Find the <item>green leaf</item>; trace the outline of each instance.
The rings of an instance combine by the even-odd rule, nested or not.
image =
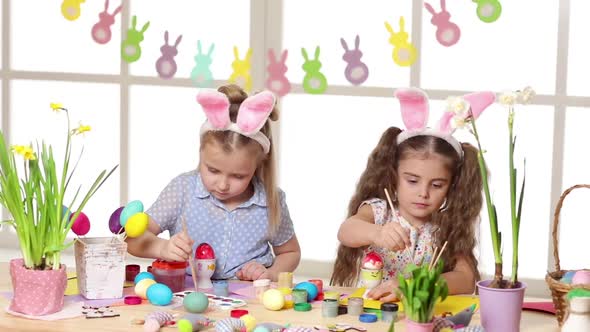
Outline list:
[[[413,310],[417,310],[421,308],[422,306],[422,302],[420,298],[418,297],[414,297],[413,300],[413,304],[412,308]]]
[[[521,215],[523,202],[525,186],[526,176],[526,160],[525,158],[524,164],[523,179],[521,189],[519,195],[519,200],[517,216],[518,223],[520,226]]]

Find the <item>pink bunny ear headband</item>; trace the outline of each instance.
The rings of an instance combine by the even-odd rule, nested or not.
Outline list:
[[[425,92],[420,89],[414,88],[400,88],[395,91],[394,96],[399,99],[402,116],[406,129],[397,136],[397,145],[412,137],[425,135],[438,137],[445,140],[454,148],[461,158],[463,158],[463,150],[460,142],[453,137],[452,135],[455,130],[464,126],[471,118],[475,119],[490,105],[495,101],[495,94],[492,92],[477,92],[468,94],[461,97],[449,97],[447,100],[447,108],[434,128],[426,127],[429,114],[429,104],[428,97]]]
[[[248,137],[256,141],[262,146],[265,153],[269,153],[271,145],[269,138],[260,131],[273,109],[275,104],[275,97],[270,91],[263,91],[244,100],[240,105],[237,116],[236,123],[231,122],[229,114],[230,103],[226,95],[213,89],[201,89],[197,96],[197,101],[202,107],[207,119],[201,127],[200,132],[201,136],[208,131],[222,131],[229,130]]]

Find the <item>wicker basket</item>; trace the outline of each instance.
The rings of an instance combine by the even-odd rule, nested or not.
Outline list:
[[[562,326],[567,315],[568,306],[566,296],[569,291],[575,288],[582,288],[590,291],[590,284],[575,285],[564,283],[560,281],[563,276],[569,270],[561,270],[560,266],[559,251],[559,243],[558,234],[559,216],[565,197],[575,189],[582,188],[586,188],[590,189],[590,184],[579,184],[569,188],[563,192],[557,204],[554,214],[554,219],[552,231],[553,245],[553,250],[555,262],[555,272],[548,272],[545,279],[551,291],[553,301],[556,311],[556,316],[560,327]]]

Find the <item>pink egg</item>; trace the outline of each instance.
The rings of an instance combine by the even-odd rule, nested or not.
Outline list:
[[[572,280],[571,284],[590,284],[590,270],[580,270],[576,272],[572,278]]]
[[[195,255],[197,259],[214,259],[215,257],[214,251],[212,247],[207,243],[202,243],[197,247]]]
[[[79,236],[81,236],[85,235],[89,232],[90,228],[90,222],[88,217],[82,212],[81,211],[77,218],[74,222],[71,228],[72,231]],[[73,212],[70,216],[70,220],[76,214],[74,213]]]
[[[366,254],[362,261],[362,264],[363,268],[368,269],[374,269],[378,270],[383,268],[383,261],[380,255],[373,251],[371,251]]]

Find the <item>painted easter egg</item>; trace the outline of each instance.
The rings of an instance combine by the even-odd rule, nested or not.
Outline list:
[[[383,261],[380,255],[373,251],[367,253],[363,259],[362,262],[362,267],[366,269],[371,269],[378,270],[383,268]]]
[[[125,230],[128,237],[134,238],[140,236],[144,233],[148,226],[149,218],[147,214],[141,212],[135,214],[129,218],[125,226]]]
[[[129,202],[126,206],[125,206],[120,215],[120,223],[123,228],[126,224],[129,218],[137,213],[143,212],[144,211],[144,207],[142,202],[137,200]]]
[[[590,283],[590,270],[579,270],[573,275],[571,283],[575,285],[576,284],[582,284],[589,285]]]
[[[170,304],[173,296],[172,290],[166,285],[161,283],[157,283],[148,287],[146,294],[147,298],[151,304],[155,305],[164,306]]]
[[[156,281],[152,279],[147,279],[147,278],[138,282],[135,286],[134,290],[137,296],[139,296],[143,299],[147,299],[147,290],[151,285],[156,284]]]
[[[183,301],[183,305],[186,311],[193,313],[201,313],[208,309],[209,302],[208,298],[204,293],[198,292],[193,292],[185,296]]]
[[[121,213],[124,208],[125,207],[120,207],[114,211],[111,215],[109,219],[109,228],[111,232],[111,233],[116,234],[120,233],[121,229],[123,228],[121,225],[120,221],[120,217]]]
[[[562,277],[560,280],[560,282],[564,283],[571,284],[572,280],[573,277],[576,272],[577,271],[567,271]]]
[[[256,326],[256,321],[255,317],[249,314],[248,314],[241,316],[239,319],[243,321],[245,326],[246,326],[246,331],[248,332],[252,332]]]
[[[284,296],[279,290],[275,289],[268,289],[270,290],[266,290],[263,294],[263,301],[262,299],[263,304],[267,309],[275,311],[282,309],[284,305]]]
[[[307,302],[311,302],[317,297],[318,293],[318,289],[316,285],[310,282],[305,281],[307,282],[302,282],[298,284],[293,288],[298,289],[303,289],[307,291]]]
[[[207,243],[202,243],[197,247],[195,255],[196,259],[214,259],[215,257],[214,251],[212,247]]]
[[[141,273],[137,274],[134,280],[134,284],[136,284],[140,282],[141,280],[146,279],[150,279],[155,280],[155,278],[153,274],[149,272],[139,272]]]
[[[71,228],[72,231],[79,236],[81,236],[85,235],[89,232],[90,228],[90,222],[88,217],[82,212],[80,212],[78,216],[74,222]],[[70,214],[70,219],[74,217],[75,213]]]
[[[69,210],[67,206],[63,205],[62,206],[62,216],[61,216],[62,218],[67,215],[71,215],[71,211]]]

